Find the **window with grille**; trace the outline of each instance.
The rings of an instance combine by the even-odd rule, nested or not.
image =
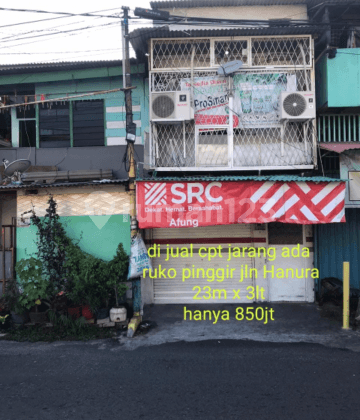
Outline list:
[[[241,60],[244,66],[262,67],[271,66],[293,67],[304,66],[308,67],[312,66],[311,36],[306,36],[272,37],[252,37],[244,38],[240,37],[207,39],[203,38],[171,39],[152,39],[151,59],[152,70],[156,70],[176,68],[180,69],[191,68],[206,68],[217,67],[222,64],[235,60]]]
[[[182,127],[169,121],[164,128],[154,121],[151,132],[152,156],[156,167],[177,167],[260,168],[293,168],[314,165],[317,156],[314,150],[315,134],[314,123],[293,122],[282,125],[280,117],[280,95],[282,91],[296,92],[311,91],[315,90],[314,81],[311,36],[302,35],[266,36],[228,37],[165,39],[151,39],[150,96],[158,92],[190,91],[195,110],[194,122],[186,126],[193,130],[184,132]],[[222,106],[204,105],[207,100],[212,100],[221,94],[221,89],[216,89],[219,66],[235,60],[241,60],[244,68],[233,77],[233,132],[229,131],[229,106],[226,100]],[[195,106],[199,102],[203,104],[203,108]],[[227,84],[224,88],[225,95],[228,89]]]
[[[210,67],[210,39],[180,39],[174,40],[171,39],[167,40],[153,40],[152,55],[152,69],[169,68],[190,68],[193,56],[193,67]]]
[[[152,155],[152,159],[158,167],[195,167],[195,161],[194,122],[185,123],[169,124],[151,124],[153,144]]]
[[[228,129],[212,129],[214,128],[205,129],[205,128],[198,131],[197,148],[197,157],[196,161],[198,166],[228,166]]]
[[[267,66],[271,65],[280,66],[288,66],[311,65],[310,47],[310,38],[271,38],[265,37],[263,38],[256,38],[252,39],[252,66]]]
[[[248,64],[248,40],[222,40],[218,41],[214,40],[214,48],[215,64],[219,65],[235,60],[241,60],[244,64]]]

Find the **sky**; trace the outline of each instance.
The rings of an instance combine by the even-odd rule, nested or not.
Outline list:
[[[0,65],[45,62],[100,60],[113,60],[122,58],[121,29],[121,19],[117,18],[76,16],[70,17],[54,14],[0,10]],[[101,15],[113,15],[122,16],[121,5],[130,7],[130,16],[134,16],[133,12],[135,7],[150,8],[149,0],[132,0],[104,0],[100,1],[90,0],[83,2],[75,0],[63,0],[59,2],[51,2],[43,0],[35,0],[31,2],[23,0],[14,0],[10,2],[6,2],[6,6],[0,4],[0,8],[39,10],[52,12],[81,13],[95,13]],[[150,26],[152,22],[148,20],[132,20],[130,24],[130,31],[142,27]]]

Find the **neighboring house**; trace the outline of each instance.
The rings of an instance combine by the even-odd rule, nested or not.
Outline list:
[[[122,61],[88,61],[39,64],[8,65],[0,67],[0,93],[2,105],[0,123],[0,133],[3,138],[0,149],[0,161],[6,160],[10,162],[20,159],[31,160],[31,167],[23,176],[23,183],[17,186],[5,179],[3,165],[0,170],[4,178],[0,186],[0,222],[2,227],[0,280],[12,277],[15,261],[27,256],[36,250],[36,233],[34,227],[28,225],[29,214],[23,214],[33,207],[39,216],[44,216],[49,194],[53,195],[58,205],[58,212],[63,221],[68,233],[72,238],[81,239],[80,245],[85,251],[109,261],[115,254],[118,243],[123,242],[126,251],[130,253],[130,224],[129,209],[130,203],[127,187],[128,176],[123,160],[126,150],[124,93],[120,90],[122,86]],[[137,136],[135,146],[137,169],[142,171],[144,139],[148,130],[147,93],[145,66],[133,60],[131,64],[133,91],[133,107],[134,119],[137,125]]]
[[[360,28],[359,24],[360,10],[360,5],[350,1],[329,3],[325,2],[318,10],[313,19],[329,23],[328,29],[319,41],[318,51],[320,55],[316,65],[317,95],[318,116],[317,120],[318,130],[318,139],[321,152],[321,164],[326,175],[348,179],[346,191],[345,206],[346,223],[335,225],[320,225],[315,228],[315,264],[319,268],[321,278],[332,277],[342,279],[343,273],[342,261],[350,261],[350,278],[351,286],[360,288],[360,105],[360,82],[359,78],[360,58]]]
[[[314,301],[315,281],[308,270],[303,277],[288,269],[313,269],[313,241],[312,224],[344,221],[344,183],[338,180],[317,175],[317,146],[315,116],[315,37],[322,35],[322,29],[308,21],[308,4],[316,8],[316,2],[303,0],[223,0],[181,1],[151,1],[151,8],[181,17],[178,21],[157,21],[154,29],[147,28],[134,30],[129,37],[139,59],[148,56],[149,74],[149,105],[150,131],[149,142],[145,144],[145,162],[152,176],[137,180],[139,228],[145,228],[148,245],[159,244],[161,251],[154,260],[154,265],[177,269],[173,277],[144,278],[142,292],[143,303],[199,303],[232,302],[232,290],[239,286],[239,277],[212,284],[198,269],[249,267],[241,286],[241,302],[264,300],[257,296],[247,297],[249,287],[264,287],[266,301]],[[212,259],[195,257],[201,247],[227,247],[246,249],[242,256],[228,261],[218,255]],[[167,259],[166,245],[184,247],[194,245],[194,257]],[[284,245],[293,250],[297,244],[310,249],[310,255],[305,258],[282,258],[279,253]],[[228,298],[206,297],[204,287],[214,285],[226,289]],[[257,251],[261,248],[276,250],[278,254],[276,261]],[[240,19],[244,22],[204,22],[203,18]],[[286,270],[283,277],[264,272],[264,268]],[[236,60],[241,61],[228,77],[223,75],[231,71],[226,65]],[[183,268],[190,269],[190,274],[185,282],[181,275]],[[250,247],[256,248],[257,256],[246,250]]]

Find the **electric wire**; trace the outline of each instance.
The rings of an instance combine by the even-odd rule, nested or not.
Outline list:
[[[16,38],[12,40],[18,40],[20,36],[29,34],[33,33],[37,33],[47,31],[55,30],[65,26],[76,25],[83,23],[86,20],[77,20],[71,22],[59,25],[47,27],[44,27],[44,29],[34,29],[30,31],[17,32],[16,34],[10,34],[12,38],[16,35]],[[96,21],[103,18],[99,17],[95,17],[92,21]],[[2,37],[4,38],[0,38],[0,40],[5,40],[9,38],[10,37]],[[60,17],[63,18],[69,19],[69,17]],[[0,32],[7,33],[3,31],[2,31]],[[9,33],[6,34],[9,35]]]
[[[76,16],[95,17],[117,18],[117,19],[121,18],[119,16],[109,15],[101,15],[95,14],[91,12],[85,13],[78,13],[60,12],[50,11],[35,9],[20,9],[8,8],[0,7],[0,11],[4,11],[23,12],[30,13],[51,14],[64,15],[68,17]],[[112,9],[107,9],[110,10]]]
[[[52,37],[54,35],[58,35],[70,32],[84,31],[88,29],[91,29],[104,26],[108,25],[106,24],[102,24],[104,25],[99,25],[95,26],[87,27],[72,29],[68,31],[59,31],[54,33],[48,34],[44,34],[33,36],[35,37],[46,36]],[[153,28],[147,32],[143,32],[135,36],[130,36],[131,39],[134,39],[140,36],[143,36],[149,33],[155,32],[159,29],[160,29],[158,26],[157,28]],[[17,40],[21,40],[26,38],[18,38],[14,40],[15,39],[8,40],[6,37],[6,42],[11,42],[11,43]],[[14,47],[19,46],[19,44],[15,45],[10,46],[12,47],[6,46],[0,47],[1,48],[10,48]],[[32,42],[22,43],[21,45],[24,45],[31,44],[39,41],[36,41]],[[187,22],[186,25],[192,24],[192,22]],[[33,38],[33,37],[26,37],[27,40]],[[181,22],[177,22],[178,24],[180,23],[181,25]],[[168,25],[163,25],[166,26]]]
[[[103,49],[91,50],[65,51],[55,51],[57,52],[51,51],[31,52],[25,52],[25,51],[13,53],[2,53],[2,55],[16,55],[20,54],[25,55],[30,55],[49,54],[53,54],[51,53],[58,54],[67,54],[80,53],[95,52],[112,51],[123,50],[121,49],[123,48],[119,47],[117,48]]]
[[[60,31],[55,33],[47,34],[43,34],[37,35],[30,37],[26,37],[17,39],[14,41],[19,41],[19,40],[36,38],[43,37],[52,37],[55,35],[61,35],[70,33],[75,32],[94,29],[98,29],[106,27],[114,26],[115,25],[119,25],[119,23],[118,22],[105,24],[91,26],[80,28],[72,29],[64,31]],[[44,41],[42,40],[38,41],[26,42],[9,46],[0,46],[0,49],[11,48],[18,46],[33,44],[34,43]],[[8,40],[4,43],[15,42],[12,40]],[[44,40],[49,42],[49,39]]]
[[[76,16],[79,16],[79,14],[76,14]],[[86,28],[81,28],[84,29],[88,29]],[[88,14],[85,15],[88,16]],[[83,15],[85,14],[80,14]],[[156,30],[158,29],[157,27]],[[49,13],[51,13],[50,11]],[[74,15],[73,13],[72,15]],[[93,14],[92,16],[94,16]],[[102,15],[101,17],[103,17]],[[46,13],[46,12],[45,11],[45,13]],[[188,24],[188,23],[187,22],[187,24]],[[143,35],[143,34],[142,33],[142,35]],[[236,114],[236,113],[235,112],[235,114]]]
[[[50,20],[65,19],[70,17],[72,16],[57,16],[59,17],[47,18],[38,20],[21,22],[12,24],[5,25],[1,25],[0,28],[0,29],[10,27],[35,23],[50,21]],[[110,9],[105,9],[92,12],[88,12],[91,13],[95,13],[108,11],[113,10],[119,10],[119,8],[114,8]]]

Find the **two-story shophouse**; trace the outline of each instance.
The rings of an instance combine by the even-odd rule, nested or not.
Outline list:
[[[328,176],[340,177],[348,180],[346,189],[345,208],[346,223],[320,225],[315,228],[315,264],[319,269],[321,278],[332,277],[342,279],[342,261],[350,261],[350,285],[360,289],[360,163],[360,81],[359,76],[360,60],[360,5],[350,1],[342,2],[324,2],[313,17],[316,22],[327,22],[329,25],[323,36],[319,41],[316,68],[318,114],[317,119],[318,138],[321,154],[320,162]]]
[[[317,163],[315,72],[314,39],[322,35],[322,25],[315,26],[308,18],[308,0],[225,0],[173,1],[151,2],[159,17],[153,28],[136,29],[131,35],[131,43],[139,58],[148,57],[149,73],[149,109],[150,135],[145,151],[150,177],[137,180],[137,211],[140,228],[145,229],[146,242],[152,248],[154,268],[166,269],[146,275],[142,289],[143,303],[241,303],[259,301],[313,301],[317,274],[313,264],[313,224],[344,222],[344,203],[345,183],[337,179],[314,175]],[[250,292],[263,289],[262,295]]]
[[[122,88],[122,61],[87,61],[34,64],[8,65],[0,67],[0,133],[1,137],[0,162],[10,167],[20,161],[20,168],[26,169],[28,163],[32,165],[22,174],[22,183],[13,180],[6,169],[1,165],[2,180],[0,187],[0,221],[2,229],[0,280],[12,277],[15,261],[30,255],[36,250],[36,228],[29,225],[29,211],[33,206],[37,216],[44,216],[48,198],[51,193],[58,204],[58,212],[70,237],[80,241],[79,245],[87,252],[108,261],[115,255],[117,245],[122,242],[127,252],[130,252],[130,221],[129,212],[130,202],[127,186],[128,175],[123,160],[126,151],[124,94]],[[143,141],[148,129],[148,119],[145,82],[145,66],[134,60],[131,64],[133,88],[133,115],[137,127],[135,149],[135,158],[140,168],[143,161]]]

